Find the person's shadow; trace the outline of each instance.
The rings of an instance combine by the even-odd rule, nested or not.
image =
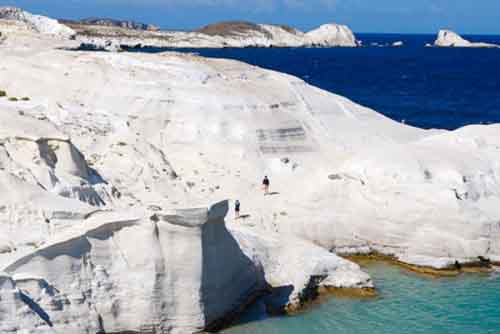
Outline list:
[[[242,214],[244,215],[240,215],[237,219],[247,219],[251,217],[251,215],[249,214]]]
[[[278,195],[281,193],[277,192],[271,192],[264,195],[269,196],[273,196]]]

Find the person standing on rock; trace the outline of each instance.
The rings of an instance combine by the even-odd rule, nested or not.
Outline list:
[[[268,195],[269,194],[269,190],[270,182],[267,176],[266,175],[262,182],[265,195]]]
[[[235,202],[235,215],[236,219],[240,218],[240,202],[241,201],[237,200]]]

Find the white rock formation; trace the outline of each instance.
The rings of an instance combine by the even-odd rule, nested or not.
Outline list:
[[[471,126],[453,132],[423,130],[402,125],[344,98],[310,86],[300,79],[228,60],[206,59],[182,53],[145,54],[70,52],[58,49],[75,43],[35,35],[10,33],[0,48],[0,89],[12,96],[28,96],[29,102],[0,98],[0,268],[0,332],[24,333],[93,333],[102,329],[108,332],[129,330],[177,333],[197,331],[228,318],[249,299],[259,294],[266,284],[287,293],[278,307],[304,303],[304,291],[311,286],[364,288],[373,286],[369,278],[355,265],[329,252],[352,253],[382,252],[410,264],[440,267],[486,259],[500,263],[500,152],[499,125]],[[243,218],[236,220],[231,212],[223,223],[228,199],[240,199]],[[272,195],[263,196],[259,183],[264,175],[270,176]]]
[[[217,166],[221,145],[211,157],[211,146],[202,145],[187,155],[183,153],[186,142],[198,138],[197,130],[184,132],[185,117],[198,117],[193,108],[192,89],[213,87],[212,78],[221,84],[236,74],[238,82],[253,82],[256,78],[252,68],[239,63],[211,61],[184,55],[161,56],[78,53],[56,50],[61,41],[13,30],[0,50],[3,63],[0,85],[11,96],[30,96],[30,101],[11,101],[0,97],[0,243],[0,294],[2,298],[0,332],[27,333],[73,332],[84,333],[155,330],[161,333],[187,333],[222,324],[247,302],[271,286],[288,294],[271,307],[284,308],[305,303],[303,290],[316,286],[364,288],[373,286],[370,278],[355,265],[306,240],[290,234],[280,235],[271,229],[250,223],[224,225],[227,201],[210,209],[180,210],[174,208],[203,206],[235,195],[239,186],[249,187],[247,182],[228,182],[225,167]],[[171,124],[178,101],[191,111],[178,118],[181,123]],[[283,83],[281,76],[258,70],[257,75],[272,76],[263,79],[280,87]],[[209,158],[199,171],[184,169],[194,167],[188,156],[193,153],[197,159]],[[246,91],[234,88],[236,101],[247,101]],[[165,82],[175,83],[175,94],[180,100],[164,92],[171,90]],[[148,80],[153,72],[159,77],[154,81]],[[43,81],[32,81],[33,74]],[[11,81],[13,72],[20,76]]]
[[[500,47],[499,45],[487,43],[481,43],[471,42],[463,38],[455,32],[448,30],[440,30],[437,38],[435,42],[434,41],[434,46],[443,47],[462,47],[485,48],[493,48]]]
[[[116,208],[114,204],[127,195],[112,190],[102,196],[99,190],[104,180],[89,169],[82,156],[52,122],[11,110],[1,114],[0,139],[0,203],[0,227],[2,232],[0,242],[0,266],[8,275],[0,279],[2,300],[11,300],[5,310],[0,307],[1,330],[32,333],[50,332],[51,327],[63,332],[83,333],[156,330],[162,333],[179,333],[196,332],[218,323],[264,290],[266,281],[276,288],[283,286],[291,287],[288,302],[295,304],[302,302],[299,295],[313,276],[325,276],[318,286],[341,287],[371,287],[371,280],[358,267],[310,243],[289,237],[284,243],[270,233],[265,239],[248,229],[237,228],[230,233],[223,224],[228,209],[226,201],[209,209],[163,211],[138,205],[133,211]],[[136,144],[132,147],[150,156],[147,163],[154,167],[155,153]],[[160,162],[163,174],[172,181],[171,167],[167,161]],[[98,210],[105,203],[109,212]],[[161,176],[151,175],[157,182]],[[119,168],[114,175],[120,176]]]
[[[348,27],[344,25],[330,24],[325,24],[316,29],[309,32],[305,35],[307,40],[306,45],[325,47],[338,46],[353,47],[358,45],[355,37],[352,31]]]
[[[354,47],[358,46],[355,36],[347,26],[332,24],[327,24],[306,34],[298,30],[283,26],[238,22],[236,23],[224,23],[212,25],[196,32],[165,31],[157,32],[150,32],[95,26],[87,26],[78,36],[78,40],[85,44],[100,46],[113,42],[117,44],[131,47],[139,45],[141,46],[185,48],[264,47]],[[86,31],[92,31],[91,35],[87,35]]]
[[[38,15],[34,15],[18,8],[10,7],[0,7],[0,19],[6,20],[10,20],[22,22],[26,24],[35,31],[43,34],[47,34],[59,36],[64,38],[68,38],[77,34],[72,29],[60,23],[56,20],[43,16]]]
[[[32,310],[41,316],[37,326],[29,318],[26,324],[20,316],[19,329],[44,328],[50,323],[61,332],[85,333],[134,331],[141,332],[156,330],[160,332],[183,333],[198,332],[225,316],[265,288],[263,273],[241,250],[237,242],[223,225],[228,203],[223,202],[209,209],[185,210],[163,215],[153,221],[142,221],[134,215],[106,213],[96,213],[82,223],[80,231],[62,236],[14,262],[4,269],[25,295]]]
[[[121,46],[117,40],[111,39],[94,39],[90,41],[87,41],[79,46],[82,49],[89,51],[99,51],[118,52],[123,51],[123,50]]]

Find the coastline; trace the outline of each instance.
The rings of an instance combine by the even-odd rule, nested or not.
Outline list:
[[[353,245],[363,240],[407,250],[409,260],[440,264],[449,258],[498,257],[500,232],[496,226],[498,189],[498,126],[472,126],[449,132],[419,129],[401,124],[343,97],[311,86],[299,78],[233,61],[167,53],[161,55],[67,52],[58,47],[75,41],[30,34],[10,34],[0,52],[6,63],[0,82],[4,90],[0,116],[0,181],[15,194],[3,194],[0,213],[6,237],[0,239],[2,277],[0,296],[14,306],[0,314],[27,333],[36,333],[39,322],[66,331],[136,331],[150,325],[151,331],[176,332],[223,328],[272,285],[284,293],[270,312],[295,314],[329,295],[352,298],[373,298],[378,294],[371,278],[355,261],[383,260],[424,275],[455,276],[465,272],[490,272],[492,264],[487,261],[473,261],[440,269],[405,264],[393,257],[375,253],[345,255],[344,259],[329,251],[337,239]],[[18,291],[41,303],[41,312],[20,317],[29,302]],[[244,204],[244,225],[233,219],[232,205],[237,198]],[[263,174],[272,178],[273,196],[264,196],[258,185]],[[436,261],[425,262],[427,254],[434,254]],[[476,157],[463,166],[463,156]]]
[[[426,266],[419,266],[406,263],[399,260],[394,256],[384,254],[376,252],[372,252],[368,254],[338,254],[339,256],[363,266],[365,264],[373,262],[381,262],[391,264],[415,273],[436,278],[443,277],[456,277],[466,273],[491,273],[495,271],[496,263],[487,261],[485,262],[477,261],[472,261],[468,263],[460,264],[453,267],[437,268]]]

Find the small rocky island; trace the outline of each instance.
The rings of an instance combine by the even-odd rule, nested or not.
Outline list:
[[[458,34],[450,30],[440,30],[437,38],[433,46],[442,47],[453,47],[476,48],[500,48],[500,45],[493,44],[489,43],[477,42],[472,42],[463,38]]]
[[[374,294],[372,278],[347,258],[354,256],[381,256],[417,271],[453,274],[472,269],[487,270],[500,260],[500,125],[473,125],[453,131],[419,129],[401,124],[345,98],[311,86],[298,78],[233,61],[169,52],[155,54],[66,51],[80,44],[77,31],[52,19],[5,7],[0,10],[0,248],[0,332],[17,334],[72,333],[192,333],[226,327],[251,301],[262,297],[269,313],[283,313],[298,311],[320,295],[342,291],[357,295]],[[329,40],[338,27],[328,25],[306,38],[319,42]],[[225,27],[206,27],[200,35],[235,41],[241,36],[224,39],[217,34]],[[273,32],[305,37],[286,28],[260,27]],[[270,192],[265,196],[260,185],[265,174],[271,181]],[[241,203],[242,214],[237,217],[232,206],[237,198]]]

